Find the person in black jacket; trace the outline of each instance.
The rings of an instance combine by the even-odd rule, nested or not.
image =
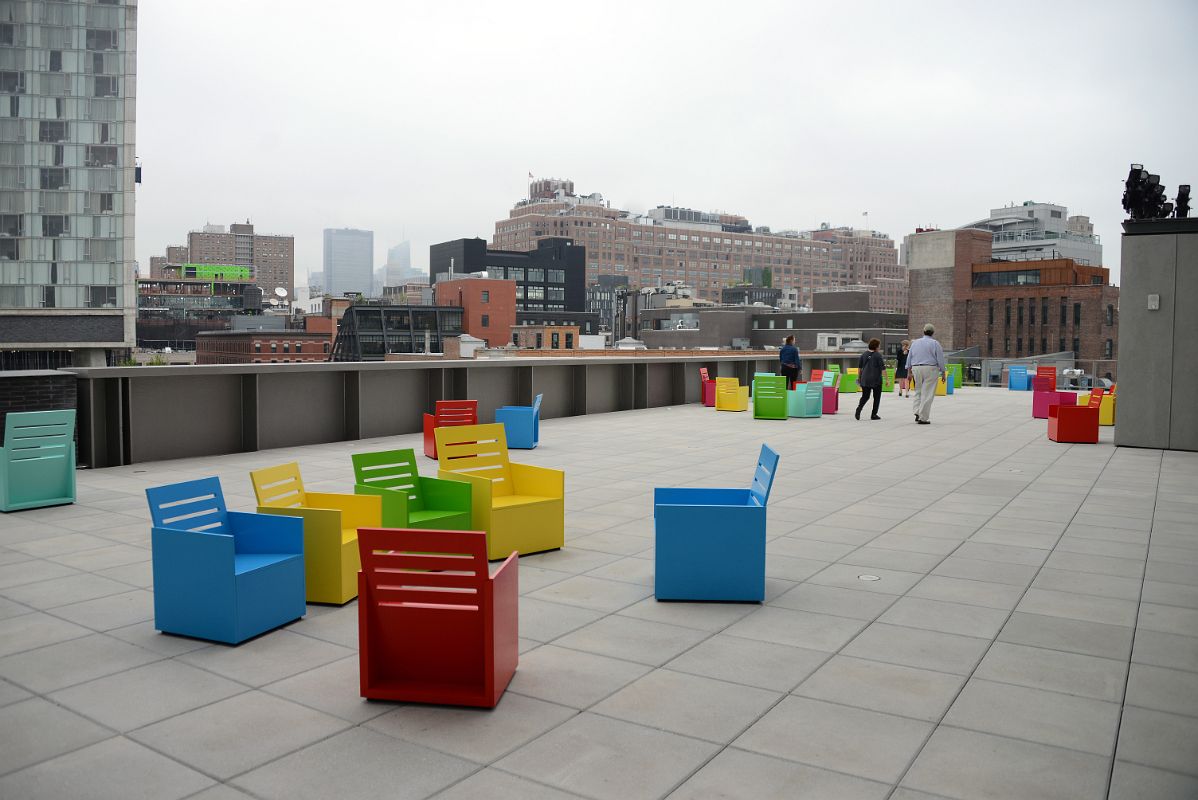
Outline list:
[[[873,403],[871,419],[877,420],[881,419],[878,414],[883,376],[885,365],[883,356],[877,351],[881,344],[880,339],[872,338],[868,344],[868,351],[862,354],[859,359],[859,366],[858,384],[861,388],[862,394],[855,413],[855,418],[859,421],[861,412],[872,393]]]

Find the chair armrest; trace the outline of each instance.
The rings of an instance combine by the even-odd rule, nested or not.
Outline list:
[[[524,464],[510,463],[514,493],[524,495],[530,495],[560,498],[564,498],[564,484],[565,476],[564,471],[555,469]]]
[[[468,483],[460,481],[420,476],[418,479],[425,507],[437,510],[454,511],[471,511],[472,486]]]
[[[471,525],[474,530],[490,532],[491,526],[492,502],[492,483],[490,479],[446,470],[438,470],[438,479],[445,481],[464,483],[470,487],[471,507]]]
[[[672,488],[654,488],[654,505],[738,506],[747,506],[751,495],[748,489],[730,488],[707,488],[676,487]]]
[[[371,495],[364,495],[333,493],[305,492],[306,504],[314,508],[326,508],[340,510],[342,517],[341,524],[343,528],[381,527],[382,507],[381,498]]]
[[[219,581],[231,588],[234,577],[234,559],[235,553],[234,536],[220,533],[187,531],[163,527],[153,527],[151,538],[155,591],[165,592],[180,585],[192,585],[198,579],[204,582]]]
[[[381,506],[381,526],[388,528],[407,528],[409,523],[409,498],[407,492],[363,484],[354,484],[355,495],[374,496],[380,497]]]
[[[284,516],[228,511],[228,517],[234,538],[235,552],[240,553],[285,553],[300,554],[304,552],[303,546],[304,520]]]
[[[316,559],[336,557],[340,547],[342,520],[341,512],[335,509],[319,508],[277,508],[258,506],[258,513],[263,514],[299,518],[303,520],[303,527],[306,559]]]

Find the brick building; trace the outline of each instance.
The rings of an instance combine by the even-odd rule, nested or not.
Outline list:
[[[516,281],[467,277],[440,281],[435,286],[435,301],[437,306],[454,306],[463,308],[462,331],[485,341],[487,347],[502,347],[508,343],[510,329],[516,324]]]
[[[983,357],[1020,358],[1041,354],[1070,351],[1081,361],[1117,359],[1119,289],[1111,284],[1107,267],[1081,265],[1068,258],[1010,261],[994,259],[990,245],[991,233],[969,229],[944,231],[920,231],[905,238],[910,280],[910,332],[915,337],[929,321],[937,327],[937,337],[947,351],[977,346]],[[1101,372],[1115,371],[1112,365]]]
[[[577,348],[580,329],[575,325],[514,325],[510,327],[512,344],[525,349],[573,350]]]
[[[205,225],[202,230],[189,232],[187,246],[167,246],[165,256],[153,256],[150,261],[150,278],[187,277],[182,267],[189,264],[224,265],[238,265],[250,268],[252,279],[271,297],[276,287],[286,288],[289,297],[294,297],[294,237],[283,235],[267,235],[256,233],[253,225],[247,222],[231,224],[227,229],[220,225]]]
[[[510,251],[534,251],[542,240],[563,237],[586,248],[586,285],[595,285],[601,275],[625,276],[632,287],[653,287],[681,280],[694,288],[698,297],[718,302],[721,288],[747,282],[795,291],[798,302],[808,306],[814,288],[876,282],[864,275],[885,273],[887,285],[875,294],[887,309],[900,302],[905,269],[899,266],[892,239],[878,232],[825,227],[819,231],[773,231],[765,226],[752,226],[744,216],[661,205],[642,214],[611,208],[600,194],[576,195],[570,181],[543,180],[532,183],[529,198],[514,205],[507,217],[495,223],[494,247]]]
[[[196,335],[196,364],[288,363],[329,361],[331,348],[329,334],[322,332],[289,330],[273,330],[201,332]]]

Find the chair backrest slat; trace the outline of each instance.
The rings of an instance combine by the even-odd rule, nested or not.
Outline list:
[[[75,409],[25,412],[11,412],[6,415],[3,449],[9,452],[13,460],[41,457],[60,453],[62,448],[73,446],[76,415]]]
[[[754,397],[759,397],[762,399],[785,399],[786,389],[786,379],[784,376],[764,375],[759,375],[753,379],[753,391]]]
[[[709,375],[708,368],[704,367],[699,368],[701,380],[705,382],[710,380]]]
[[[261,469],[250,473],[258,506],[277,508],[297,508],[305,505],[306,497],[299,469],[298,463],[293,462],[285,464]]]
[[[1090,397],[1088,403],[1088,407],[1093,408],[1100,408],[1101,406],[1104,390],[1100,387],[1094,387],[1091,391]]]
[[[381,606],[438,609],[449,611],[479,611],[483,604],[485,584],[489,579],[485,533],[472,531],[441,531],[361,528],[357,534],[363,575],[374,603]]]
[[[769,496],[779,460],[778,453],[763,443],[750,488],[750,493],[760,506],[765,506]]]
[[[405,492],[410,500],[419,502],[421,498],[418,469],[414,452],[412,448],[364,453],[351,454],[356,484]]]
[[[806,383],[806,397],[810,398],[813,397],[822,398],[823,383],[819,382],[813,381]]]
[[[154,526],[190,531],[216,533],[227,533],[227,511],[218,477],[200,479],[146,489],[146,494]]]
[[[818,383],[822,383],[825,370],[819,369],[812,369],[810,377],[810,382]]]
[[[1035,379],[1045,379],[1048,383],[1048,387],[1046,390],[1051,391],[1056,389],[1057,372],[1055,366],[1037,366]]]
[[[436,426],[474,425],[478,423],[477,410],[477,400],[440,400],[435,402],[435,410]]]
[[[539,415],[543,397],[543,394],[537,394],[534,399],[533,403],[532,408],[534,415]]]
[[[505,427],[501,422],[481,425],[437,428],[435,432],[439,465],[440,469],[488,478],[492,483],[492,493],[496,495],[509,495],[513,493],[510,466]]]
[[[740,388],[739,379],[731,377],[720,377],[715,379],[717,395],[724,394],[728,394],[735,395]]]

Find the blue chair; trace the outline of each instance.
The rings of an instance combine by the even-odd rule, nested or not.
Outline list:
[[[496,409],[495,416],[495,422],[504,425],[509,449],[535,449],[539,443],[539,430],[540,410],[543,394],[537,394],[531,407],[515,406],[506,406]]]
[[[219,479],[213,477],[146,489],[152,517],[152,565],[154,589],[155,627],[162,632],[227,643],[236,644],[304,616],[306,612],[302,518],[227,511]]]
[[[11,412],[6,415],[3,445],[0,449],[0,511],[6,512],[57,505],[74,503],[76,498],[76,463],[74,437],[76,410],[70,409],[27,412]]]
[[[1029,391],[1033,389],[1031,378],[1028,373],[1027,367],[1023,365],[1011,365],[1008,369],[1008,389],[1014,391]]]
[[[765,594],[766,506],[779,459],[778,453],[763,444],[750,488],[656,488],[654,493],[655,543],[655,597],[660,600],[763,602]]]
[[[823,413],[823,382],[810,382],[797,384],[796,388],[787,392],[788,408],[788,416],[795,417],[820,417]]]

